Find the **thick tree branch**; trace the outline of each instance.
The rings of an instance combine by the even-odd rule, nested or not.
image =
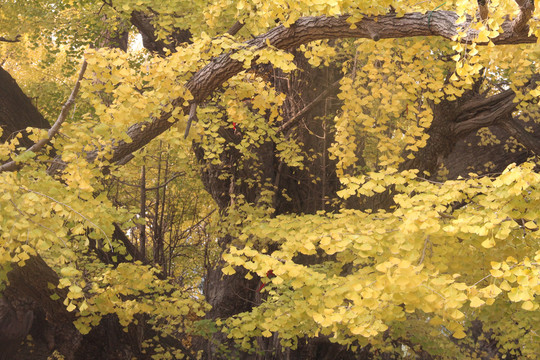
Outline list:
[[[501,123],[500,125],[508,134],[512,136],[528,150],[533,151],[536,155],[540,155],[540,138],[529,132],[514,118],[510,117]]]
[[[456,120],[459,121],[453,125],[453,132],[456,137],[462,137],[471,132],[479,129],[483,127],[487,127],[496,124],[502,119],[511,115],[511,114],[515,109],[517,104],[513,102],[515,94],[511,89],[502,93],[496,95],[489,98],[478,101],[468,103],[467,107],[460,117]],[[460,119],[465,119],[467,120],[460,121]]]
[[[519,103],[514,102],[515,94],[514,90],[509,89],[487,98],[476,98],[466,103],[459,108],[459,116],[456,117],[452,126],[453,135],[459,137],[465,136],[469,133],[484,127],[495,125],[500,125],[510,134],[516,137],[519,135],[523,139],[522,144],[531,150],[538,154],[537,150],[539,146],[531,144],[534,142],[533,138],[526,136],[528,134],[513,118],[512,114]],[[533,75],[522,89],[527,90],[534,89],[540,78],[540,75]],[[513,120],[514,124],[510,124]]]
[[[454,12],[446,11],[437,11],[427,14],[415,13],[407,14],[401,17],[391,14],[375,17],[366,17],[355,24],[356,28],[352,29],[347,16],[333,17],[309,17],[301,18],[289,27],[279,26],[260,36],[246,43],[246,48],[251,47],[257,50],[265,48],[267,40],[272,46],[281,49],[290,49],[315,40],[345,38],[362,38],[371,39],[376,35],[379,39],[412,37],[421,36],[438,36],[451,40],[461,29],[468,28],[469,22],[459,26],[454,24],[458,17]],[[193,76],[187,86],[198,102],[205,99],[211,92],[225,81],[237,73],[243,70],[243,64],[230,58],[230,54],[224,54],[213,61]],[[500,26],[505,31],[492,41],[495,45],[526,43],[536,43],[536,37],[525,34],[513,34],[512,29],[512,21],[507,21]],[[471,42],[479,35],[477,30],[469,30],[467,35],[461,41],[466,42]]]
[[[518,5],[520,9],[520,13],[518,15],[514,20],[512,30],[517,33],[524,31],[526,29],[528,21],[530,20],[533,14],[535,8],[534,5],[534,1],[530,0],[514,0]]]
[[[33,142],[25,136],[24,129],[27,127],[32,127],[44,129],[50,128],[50,124],[35,107],[31,100],[24,93],[10,74],[0,66],[0,126],[2,129],[2,133],[0,136],[0,142],[7,141],[18,133],[22,132],[23,136],[18,143],[26,147],[32,146]]]
[[[133,259],[137,260],[144,261],[144,259],[141,255],[137,248],[132,244],[130,240],[121,228],[117,223],[113,223],[114,227],[113,238],[120,240],[124,245],[128,254],[132,256]]]
[[[288,50],[312,41],[324,39],[353,38],[362,38],[371,39],[375,33],[380,39],[413,37],[420,36],[436,36],[448,39],[452,39],[462,28],[468,28],[469,23],[454,25],[459,15],[449,11],[435,11],[428,14],[410,13],[398,18],[394,13],[382,16],[367,16],[355,24],[356,28],[352,29],[350,24],[347,20],[350,16],[328,17],[323,16],[299,18],[291,27],[279,26],[258,37],[246,42],[244,49],[260,50],[266,48],[268,42],[275,48]],[[230,57],[235,52],[231,52],[217,57],[193,76],[186,86],[193,96],[196,103],[200,103],[227,80],[244,70],[243,63]],[[127,132],[132,142],[119,142],[114,151],[111,162],[117,162],[143,147],[160,134],[170,128],[174,124],[168,121],[171,116],[171,112],[165,112],[150,121],[136,124],[130,127]],[[523,32],[513,33],[513,21],[506,21],[502,25],[504,32],[491,41],[497,45],[508,44],[535,43],[538,39]],[[183,106],[184,99],[177,99],[172,102],[173,107],[181,107],[185,114],[189,113],[189,106]],[[478,36],[478,30],[469,30],[467,35],[461,41],[470,42]],[[54,172],[63,168],[62,164],[57,164],[49,172]],[[88,155],[90,160],[96,157],[96,153]]]
[[[131,15],[130,21],[138,30],[142,37],[143,45],[145,48],[162,56],[166,55],[165,49],[172,51],[174,51],[175,47],[183,43],[191,43],[191,34],[189,30],[181,29],[176,29],[166,41],[157,38],[156,34],[156,30],[152,22],[153,15],[149,15],[139,11],[133,11]]]

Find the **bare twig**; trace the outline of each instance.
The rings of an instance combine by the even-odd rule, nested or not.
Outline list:
[[[485,280],[493,276],[490,274],[488,275],[487,275],[481,279],[477,281],[477,282],[470,286],[469,287],[469,288],[473,288],[480,283]]]
[[[204,222],[214,213],[216,209],[214,209],[209,212],[209,213],[199,220],[199,221],[188,228],[182,231],[180,236],[183,237],[187,234],[189,234],[194,229],[198,227]]]
[[[181,176],[183,176],[187,173],[183,172],[175,172],[172,177],[167,180],[163,183],[159,185],[149,188],[145,188],[145,190],[156,190],[164,187],[170,183],[172,181],[177,178]],[[116,179],[116,181],[124,185],[134,187],[139,187],[142,185],[138,184],[133,184],[126,182],[123,181],[119,179]]]
[[[422,264],[424,260],[427,247],[430,242],[429,237],[428,235],[425,240],[422,252],[421,258],[419,260],[418,265],[420,265]]]
[[[280,126],[278,133],[283,133],[289,129],[304,115],[319,102],[333,90],[340,83],[341,79],[339,79],[332,84],[326,89],[322,92],[312,101],[308,104],[285,123]]]

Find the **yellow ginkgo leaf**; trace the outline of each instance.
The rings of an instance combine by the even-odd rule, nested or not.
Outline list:
[[[482,306],[484,303],[485,305],[485,301],[476,296],[474,296],[474,297],[470,299],[470,306],[474,308]]]

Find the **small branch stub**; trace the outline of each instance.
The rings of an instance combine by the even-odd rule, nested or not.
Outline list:
[[[372,27],[369,27],[367,28],[370,38],[375,41],[379,41],[380,40],[380,36],[378,32],[373,29]]]
[[[185,140],[188,137],[191,125],[193,121],[193,120],[197,121],[196,108],[197,110],[197,103],[195,102],[194,101],[191,105],[188,119],[184,136]]]

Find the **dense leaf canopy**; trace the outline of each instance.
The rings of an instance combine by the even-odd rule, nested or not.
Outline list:
[[[203,356],[282,356],[313,341],[338,344],[345,353],[444,358],[533,358],[540,353],[540,246],[539,102],[540,94],[540,11],[531,0],[451,1],[351,1],[347,0],[249,1],[120,0],[48,1],[4,1],[0,8],[0,283],[4,302],[20,313],[41,314],[57,328],[71,324],[78,344],[86,344],[111,317],[129,334],[142,333],[129,356],[163,358]],[[7,319],[0,338],[24,340],[35,322],[24,329],[9,329]],[[71,359],[84,345],[63,346],[58,336],[51,348]],[[31,299],[29,308],[19,308],[22,299]],[[0,306],[0,325],[9,311]],[[226,301],[236,296],[237,306]]]

